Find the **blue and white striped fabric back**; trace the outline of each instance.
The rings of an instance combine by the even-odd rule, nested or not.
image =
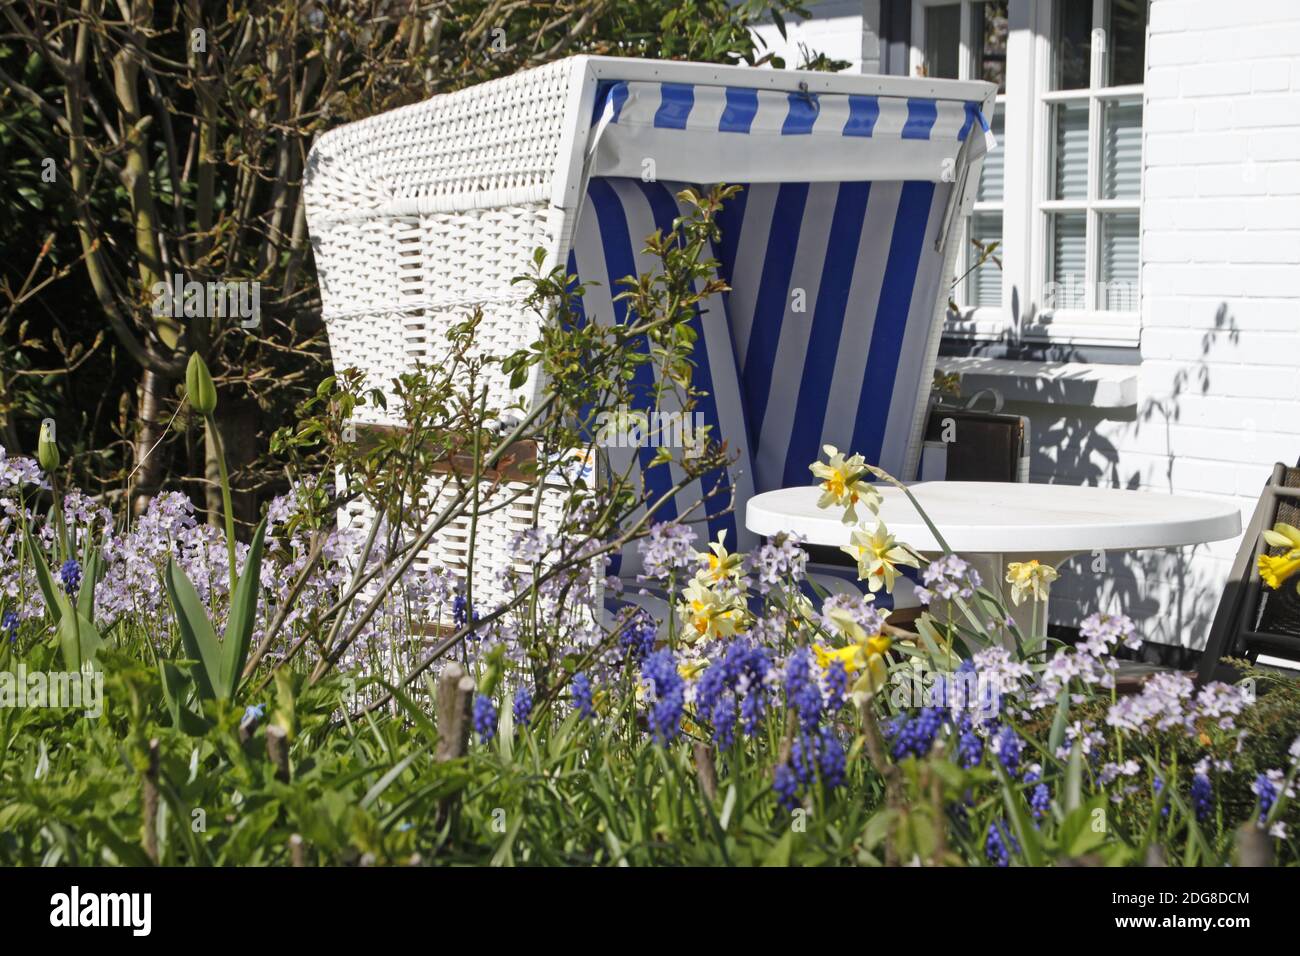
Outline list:
[[[690,515],[701,538],[715,539],[722,530],[729,549],[749,550],[757,539],[743,527],[743,506],[754,493],[746,426],[735,356],[721,295],[708,299],[695,318],[694,387],[700,391],[695,411],[709,428],[709,441],[726,441],[739,458],[733,467],[698,478],[656,509],[653,522],[672,520],[706,496],[705,505]],[[603,325],[627,322],[627,301],[613,302],[621,278],[657,271],[658,261],[644,251],[644,239],[657,229],[668,232],[675,217],[684,213],[675,197],[681,186],[627,179],[593,179],[588,184],[587,199],[577,224],[567,269],[584,283],[583,318]],[[656,452],[654,447],[629,448],[616,446],[606,448],[610,468],[618,475],[627,471],[634,484],[642,480],[651,502],[657,501],[685,476],[679,464],[650,466]],[[633,383],[635,410],[650,411],[655,372],[652,362],[640,365]],[[641,570],[640,556],[632,545],[616,561],[615,573],[631,579]],[[659,406],[661,412],[681,411],[670,396]],[[733,488],[736,510],[730,512]],[[683,451],[672,449],[679,459]]]
[[[859,454],[905,481],[914,477],[919,425],[937,344],[934,331],[944,255],[935,248],[951,184],[925,182],[754,184],[730,201],[719,219],[723,237],[718,252],[722,276],[731,286],[726,305],[738,361],[758,492],[811,482],[808,467],[825,443]]]

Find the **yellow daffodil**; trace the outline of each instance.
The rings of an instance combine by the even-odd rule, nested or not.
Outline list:
[[[736,579],[741,576],[743,555],[729,553],[724,546],[725,531],[719,531],[716,541],[709,545],[711,553],[698,553],[702,568],[696,575],[711,585],[719,583],[728,579]]]
[[[839,661],[849,676],[862,672],[851,688],[851,693],[856,703],[860,704],[884,686],[887,678],[887,667],[884,655],[890,648],[891,642],[888,637],[877,634],[859,639],[841,648],[829,648],[822,645],[812,645],[817,664],[823,671],[828,670],[834,662]]]
[[[697,578],[692,580],[683,593],[683,600],[678,605],[678,612],[686,630],[682,638],[688,643],[694,643],[703,639],[731,637],[744,627],[746,609],[734,600],[726,600],[704,582]]]
[[[868,482],[862,480],[869,474],[862,455],[855,454],[846,459],[833,445],[826,445],[823,449],[829,459],[828,463],[816,462],[809,466],[814,476],[820,480],[819,484],[823,492],[818,501],[818,507],[823,509],[837,504],[846,508],[841,520],[846,524],[856,524],[859,519],[854,506],[863,501],[873,513],[877,510],[881,499],[879,492]]]
[[[1010,562],[1007,567],[1006,581],[1012,585],[1011,590],[1012,601],[1019,607],[1028,592],[1037,601],[1046,600],[1049,586],[1059,577],[1057,570],[1050,565],[1044,565],[1035,559],[1025,562]]]
[[[1285,523],[1276,523],[1273,529],[1264,532],[1264,539],[1270,546],[1288,549],[1283,554],[1275,556],[1261,555],[1258,560],[1258,566],[1261,577],[1270,588],[1278,589],[1290,578],[1300,573],[1300,529]],[[1297,590],[1300,591],[1300,582],[1297,582]]]
[[[678,673],[683,679],[688,681],[693,680],[709,665],[707,659],[701,658],[691,658],[679,662],[678,667]]]
[[[883,586],[887,593],[892,593],[894,584],[900,573],[898,569],[899,565],[919,566],[918,559],[905,547],[898,544],[896,540],[887,530],[882,522],[878,522],[875,532],[869,533],[862,529],[853,530],[850,538],[851,544],[840,549],[855,559],[858,565],[859,579],[867,581],[870,592],[876,592]]]
[[[819,644],[813,646],[813,650],[817,664],[823,670],[828,670],[834,661],[839,661],[847,673],[851,675],[859,670],[865,663],[865,656],[860,645],[854,643],[841,648],[829,648]]]

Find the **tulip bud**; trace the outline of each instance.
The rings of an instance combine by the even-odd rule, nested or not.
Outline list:
[[[200,355],[196,352],[191,354],[186,371],[186,390],[188,399],[192,408],[206,418],[214,413],[217,403],[216,389],[207,367]]]
[[[60,461],[60,456],[55,437],[55,423],[50,418],[42,422],[39,434],[37,449],[37,460],[40,467],[46,474],[51,474],[59,469]]]

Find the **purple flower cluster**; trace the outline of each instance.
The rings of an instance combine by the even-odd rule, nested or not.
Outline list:
[[[708,665],[701,675],[695,691],[695,707],[700,716],[713,725],[715,743],[722,749],[732,746],[738,710],[744,735],[751,736],[756,733],[759,723],[766,711],[769,697],[766,680],[773,667],[767,648],[742,637],[727,642],[725,650]]]
[[[491,697],[479,693],[474,700],[472,710],[472,723],[474,732],[484,744],[489,741],[495,736],[497,725],[497,710]]]
[[[795,710],[802,730],[806,733],[814,731],[820,722],[824,705],[824,701],[820,686],[813,672],[812,656],[807,648],[799,648],[788,657],[783,679],[787,705]]]
[[[896,760],[902,760],[909,756],[913,756],[919,759],[928,755],[944,722],[944,712],[940,707],[923,707],[916,716],[910,717],[905,715],[895,718],[887,727],[892,746],[891,752]]]
[[[657,633],[657,626],[652,616],[643,609],[638,608],[628,619],[619,632],[618,643],[630,661],[640,664],[653,651]]]
[[[670,649],[663,649],[647,656],[642,666],[641,674],[642,682],[648,686],[647,694],[650,704],[648,719],[652,733],[658,742],[665,745],[677,739],[681,732],[681,723],[685,702],[685,682],[678,671],[676,661]]]
[[[1199,772],[1193,775],[1191,783],[1191,795],[1197,821],[1204,823],[1210,818],[1213,808],[1213,788],[1211,780],[1207,774]]]
[[[1020,765],[1022,745],[1020,738],[1011,726],[1004,724],[993,740],[992,748],[997,757],[999,762],[1008,773],[1013,776],[1018,773]]]
[[[82,572],[79,562],[73,558],[69,558],[60,566],[59,575],[65,592],[71,595],[75,595],[80,587],[82,576]]]
[[[580,672],[573,675],[571,683],[571,695],[573,704],[580,717],[585,719],[593,716],[594,712],[592,687],[589,679],[585,673]]]
[[[985,845],[986,858],[996,867],[1009,867],[1011,854],[1020,852],[1020,847],[1004,821],[995,821],[990,823],[987,833]]]
[[[530,721],[533,707],[533,697],[529,687],[521,684],[517,689],[513,699],[512,714],[516,725],[527,727]]]

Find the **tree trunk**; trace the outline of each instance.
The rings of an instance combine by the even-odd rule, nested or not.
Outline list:
[[[138,420],[134,450],[135,470],[129,491],[133,513],[141,514],[160,489],[164,462],[163,452],[157,447],[165,426],[163,411],[168,383],[165,378],[148,369],[143,369],[138,392]]]

